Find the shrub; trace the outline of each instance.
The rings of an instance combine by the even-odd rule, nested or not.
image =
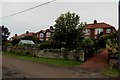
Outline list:
[[[40,48],[41,50],[46,49],[51,47],[51,44],[49,43],[44,42],[40,44]]]
[[[30,55],[30,52],[28,51],[26,51],[26,55]]]
[[[68,61],[68,50],[65,48],[61,48],[61,52],[63,53],[64,59],[67,59]]]
[[[74,56],[75,60],[78,61],[79,59],[78,53],[75,53]]]

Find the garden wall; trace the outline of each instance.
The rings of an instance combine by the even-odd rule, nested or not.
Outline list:
[[[84,51],[82,50],[78,52],[77,53],[73,51],[69,51],[66,53],[64,53],[56,49],[56,51],[52,50],[51,51],[49,50],[41,50],[33,48],[24,48],[12,47],[4,47],[3,50],[5,48],[5,51],[10,52],[19,52],[24,53],[22,52],[28,53],[33,56],[38,57],[51,58],[58,59],[62,59],[75,60],[84,61]]]

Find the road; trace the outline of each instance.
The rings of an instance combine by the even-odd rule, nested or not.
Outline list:
[[[19,59],[11,57],[10,57],[3,55],[2,59],[3,65],[2,64],[3,72],[3,78],[25,78],[23,77],[28,78],[97,78],[106,77],[97,72],[92,72],[92,73],[88,71],[83,70],[78,68],[67,68],[55,66],[41,63],[34,62],[26,60]]]

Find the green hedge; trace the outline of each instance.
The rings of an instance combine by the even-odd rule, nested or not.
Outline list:
[[[42,42],[40,45],[40,49],[43,50],[44,49],[48,49],[53,48],[54,45],[50,43],[46,42]]]

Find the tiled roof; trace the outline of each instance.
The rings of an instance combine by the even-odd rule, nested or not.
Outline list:
[[[114,27],[110,25],[103,22],[104,23],[99,23],[87,24],[85,27],[89,29],[102,28],[114,28]]]
[[[27,36],[33,36],[34,33],[33,32],[29,32],[29,33],[26,34],[26,33],[20,35],[16,35],[10,38],[11,39],[19,38]]]
[[[26,36],[33,36],[34,33],[32,32],[28,32],[30,33],[25,34],[27,33],[19,35],[19,37]]]
[[[53,30],[47,29],[45,30],[41,30],[38,32],[35,33],[44,33],[49,32],[53,32]]]

